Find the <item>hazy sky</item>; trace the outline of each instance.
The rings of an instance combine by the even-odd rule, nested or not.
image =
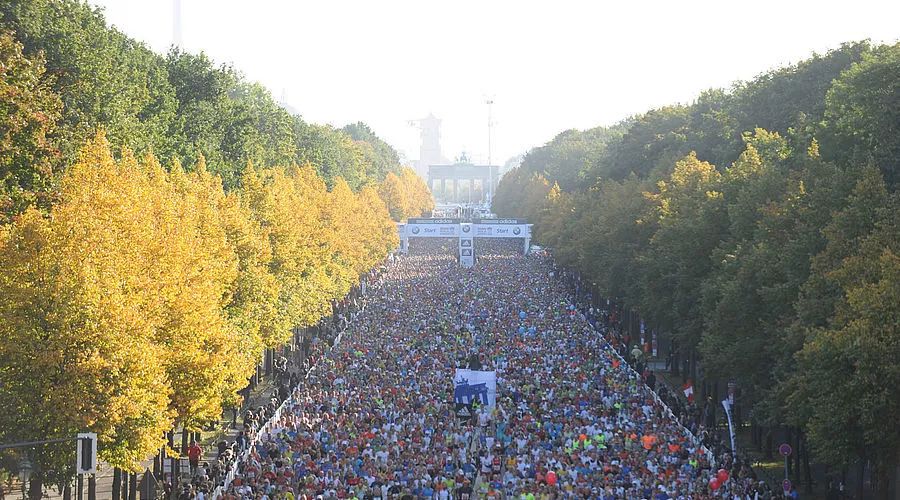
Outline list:
[[[218,62],[231,62],[251,80],[259,81],[311,121],[339,126],[361,119],[410,159],[418,159],[418,131],[407,123],[431,112],[443,120],[442,141],[445,156],[453,158],[465,149],[478,162],[487,160],[487,96],[494,99],[493,163],[497,163],[546,142],[561,130],[611,124],[627,116],[666,104],[692,101],[701,90],[729,84],[838,46],[843,41],[863,39],[892,42],[900,36],[900,1],[660,1],[622,1],[373,0],[349,1],[320,0],[182,0],[183,47],[190,52],[204,51]],[[165,52],[173,41],[173,0],[89,0],[104,8],[109,22],[159,52]]]

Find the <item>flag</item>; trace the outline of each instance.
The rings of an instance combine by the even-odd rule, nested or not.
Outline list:
[[[689,402],[694,402],[694,395],[693,384],[691,380],[688,380],[683,386],[683,392],[685,396]]]
[[[476,402],[482,405],[486,405],[491,408],[495,407],[496,393],[496,371],[482,371],[463,369],[457,369],[454,378],[454,397],[455,403],[470,405]]]

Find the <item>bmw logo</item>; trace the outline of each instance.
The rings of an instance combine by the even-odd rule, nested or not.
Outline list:
[[[465,225],[463,227],[462,225],[462,230],[465,234],[466,233],[470,232],[471,228],[471,226]]]
[[[419,234],[421,228],[414,226],[411,231],[413,235],[414,234]]]
[[[514,229],[513,227],[513,234],[518,235],[521,233],[521,229],[519,227],[515,227]]]

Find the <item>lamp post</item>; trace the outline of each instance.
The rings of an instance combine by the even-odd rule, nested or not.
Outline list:
[[[34,469],[32,464],[26,456],[19,464],[19,471],[18,475],[22,485],[22,489],[23,499],[27,499],[28,487],[33,470]]]

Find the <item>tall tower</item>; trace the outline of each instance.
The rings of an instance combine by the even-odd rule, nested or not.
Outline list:
[[[181,0],[174,0],[173,11],[173,39],[172,44],[179,49],[183,47],[181,16]]]
[[[416,126],[420,129],[420,148],[419,159],[415,163],[417,173],[424,178],[427,178],[428,165],[447,163],[447,160],[443,156],[440,143],[440,134],[441,120],[430,113],[427,117],[420,119],[411,121],[409,125]]]

